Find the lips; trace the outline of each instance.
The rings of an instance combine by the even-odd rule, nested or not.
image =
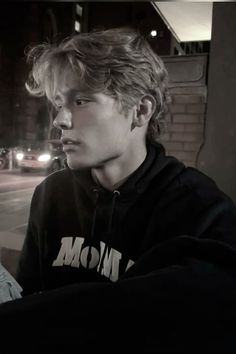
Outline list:
[[[61,137],[61,141],[64,147],[65,144],[66,146],[71,145],[79,145],[80,143],[79,141],[72,139],[63,137],[62,139]]]
[[[69,153],[77,152],[78,148],[78,147],[80,144],[81,143],[77,140],[69,138],[64,137],[60,139],[62,140],[61,141],[63,146],[63,151],[68,154]]]

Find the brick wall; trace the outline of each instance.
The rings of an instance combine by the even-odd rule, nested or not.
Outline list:
[[[204,139],[204,126],[207,98],[206,73],[207,58],[205,55],[201,56],[170,57],[163,58],[169,74],[170,89],[171,97],[170,111],[167,117],[167,129],[165,134],[161,137],[160,142],[165,146],[167,154],[176,157],[188,166],[197,167],[197,157],[202,143]]]

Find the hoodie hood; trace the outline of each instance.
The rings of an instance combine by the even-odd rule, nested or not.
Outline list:
[[[149,143],[147,145],[147,154],[145,159],[141,165],[128,177],[126,181],[115,190],[119,192],[119,196],[121,200],[133,198],[143,193],[152,181],[158,177],[158,184],[154,187],[161,191],[180,173],[186,168],[183,164],[173,157],[167,157],[164,148],[161,144],[157,143],[153,144]],[[76,181],[77,185],[85,189],[87,193],[91,196],[91,192],[95,191],[100,194],[112,196],[112,192],[97,184],[91,176],[91,170],[87,170],[79,171],[70,169],[65,162],[66,167],[70,172],[74,181]]]
[[[164,191],[167,187],[186,167],[173,157],[166,157],[165,150],[161,144],[147,144],[147,154],[145,159],[141,165],[127,178],[125,182],[116,189],[111,191],[96,183],[92,177],[91,170],[84,170],[80,171],[71,169],[66,165],[69,172],[72,178],[75,193],[76,205],[77,211],[81,210],[81,195],[85,194],[93,205],[91,212],[92,218],[91,229],[89,233],[89,238],[90,242],[94,239],[96,224],[100,222],[96,220],[106,219],[107,228],[105,233],[107,234],[106,241],[111,237],[111,232],[115,225],[113,221],[114,215],[116,212],[116,219],[119,224],[127,211],[144,193],[152,184],[155,189],[155,198]]]
[[[86,241],[89,246],[89,254],[91,251],[91,246],[99,237],[103,233],[103,240],[106,246],[102,256],[102,262],[109,249],[117,239],[117,231],[125,221],[130,211],[138,200],[144,195],[146,190],[152,185],[155,190],[153,194],[155,198],[162,193],[173,180],[185,169],[184,165],[172,157],[166,157],[165,150],[161,144],[147,144],[147,154],[145,159],[141,165],[136,169],[118,189],[110,191],[97,184],[93,179],[91,175],[91,170],[82,170],[84,171],[71,170],[67,165],[67,168],[72,178],[77,211],[78,215],[81,214],[82,205],[80,201],[85,199],[81,195],[86,195],[92,205],[88,217],[91,230],[87,231],[88,237]],[[146,218],[145,214],[150,212],[147,206],[142,214]],[[133,222],[138,225],[139,221]],[[90,254],[87,255],[89,260]]]

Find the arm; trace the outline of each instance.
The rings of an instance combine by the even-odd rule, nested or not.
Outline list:
[[[178,352],[193,349],[199,352],[203,346],[212,351],[236,351],[234,325],[236,317],[236,251],[228,246],[222,249],[224,257],[221,257],[221,243],[214,245],[204,241],[194,240],[195,244],[187,246],[194,250],[187,256],[183,254],[179,257],[179,249],[186,247],[186,236],[172,242],[167,243],[160,248],[156,247],[151,250],[145,255],[127,272],[126,276],[115,283],[91,283],[75,284],[36,295],[31,295],[19,300],[0,306],[0,316],[5,326],[15,324],[21,324],[22,320],[34,327],[33,334],[35,336],[35,327],[40,326],[40,339],[42,345],[46,343],[53,348],[58,345],[58,351],[63,342],[67,343],[66,350],[78,347],[82,350],[87,350],[94,346],[103,349],[105,340],[106,349],[114,346],[118,351],[123,348],[136,349],[150,348],[156,352]],[[203,255],[211,249],[213,253],[212,259],[207,261]],[[167,260],[171,258],[172,263]],[[193,251],[198,248],[197,252]]]
[[[42,290],[42,286],[40,256],[40,234],[43,227],[41,224],[43,216],[43,205],[38,195],[38,190],[36,186],[31,202],[30,213],[26,236],[24,242],[19,261],[17,269],[16,278],[18,282],[22,286],[23,290],[23,295],[36,292]]]
[[[116,348],[119,352],[128,347],[130,351],[146,347],[151,348],[152,352],[179,352],[183,350],[189,352],[201,352],[203,346],[211,351],[236,352],[234,323],[236,319],[236,252],[228,241],[228,230],[233,238],[235,224],[234,217],[229,216],[232,223],[227,224],[228,214],[223,207],[223,212],[214,214],[211,222],[206,223],[204,238],[197,238],[186,236],[181,236],[165,241],[149,250],[132,266],[117,283],[89,283],[75,284],[36,295],[26,297],[10,304],[0,307],[0,316],[5,324],[10,323],[21,323],[22,317],[28,323],[40,326],[40,335],[52,349],[58,344],[58,351],[65,341],[68,348],[73,349],[78,347],[82,350],[91,349],[92,344],[104,350],[104,339],[106,348]],[[221,237],[215,237],[217,230],[222,230],[216,234]]]

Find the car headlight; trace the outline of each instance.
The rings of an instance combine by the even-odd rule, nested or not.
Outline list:
[[[51,159],[51,155],[49,154],[43,154],[38,157],[38,161],[42,162],[46,162],[50,160]]]
[[[24,154],[19,152],[19,153],[16,154],[16,159],[20,161],[23,159],[24,155]]]

